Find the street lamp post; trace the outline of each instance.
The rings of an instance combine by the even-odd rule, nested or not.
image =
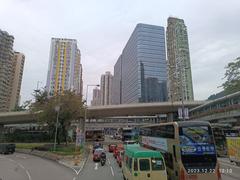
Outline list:
[[[54,146],[54,151],[56,151],[56,142],[57,138],[58,124],[58,120],[59,116],[60,106],[58,105],[56,106],[55,107],[55,111],[57,112],[56,125],[55,133]]]
[[[86,98],[85,96],[86,100],[86,105],[84,115],[84,121],[82,121],[82,126],[81,127],[83,135],[83,145],[85,142],[85,123],[87,119],[87,110],[88,104],[87,106],[88,102],[88,88],[92,86],[93,87],[97,87],[101,86],[98,84],[96,85],[87,85],[86,94]]]

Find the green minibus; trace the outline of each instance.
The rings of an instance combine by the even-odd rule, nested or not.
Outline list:
[[[164,159],[160,152],[147,149],[142,147],[138,144],[133,144],[129,145],[126,145],[124,149],[125,151],[123,157],[122,168],[124,180],[167,180],[167,176]]]

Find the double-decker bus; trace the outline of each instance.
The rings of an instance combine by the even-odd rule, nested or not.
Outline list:
[[[86,141],[104,141],[105,138],[104,131],[103,129],[87,129],[85,133]]]
[[[140,144],[145,147],[155,150],[159,150],[164,156],[167,168],[168,176],[169,180],[217,180],[221,179],[221,175],[219,171],[219,165],[217,161],[217,157],[214,140],[213,133],[210,125],[208,122],[192,121],[182,121],[180,122],[176,122],[164,123],[146,126],[140,128]]]

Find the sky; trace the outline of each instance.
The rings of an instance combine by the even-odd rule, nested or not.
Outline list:
[[[81,58],[83,69],[84,95],[87,84],[100,84],[100,75],[108,71],[113,72],[113,67],[127,42],[137,23],[145,23],[167,27],[167,17],[172,16],[184,19],[186,25],[188,29],[188,33],[193,82],[194,96],[196,100],[204,100],[210,95],[221,91],[220,85],[222,84],[225,71],[224,67],[231,61],[240,55],[240,0],[127,0],[43,0],[39,1],[33,0],[0,0],[0,29],[6,31],[15,37],[14,46],[14,50],[24,53],[26,57],[21,92],[21,102],[31,99],[33,91],[37,86],[39,80],[39,87],[44,87],[46,84],[50,46],[51,37],[77,39],[81,54]],[[91,99],[91,90],[90,88],[88,99]]]

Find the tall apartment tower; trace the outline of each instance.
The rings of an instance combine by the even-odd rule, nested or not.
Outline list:
[[[111,73],[109,72],[107,72],[101,76],[100,90],[101,92],[101,105],[107,105],[111,104],[112,101],[111,100],[112,94],[111,96],[112,87],[112,83],[113,77]]]
[[[189,47],[187,29],[186,24],[185,26],[184,21],[185,20],[172,17],[168,17],[167,36],[167,44],[168,66],[168,95],[169,100],[174,101],[181,101],[183,96],[183,100],[194,100],[193,88],[192,81],[191,67],[189,51]]]
[[[51,96],[61,94],[66,90],[68,90],[75,91],[77,95],[82,95],[82,69],[81,60],[80,62],[81,56],[80,51],[77,46],[77,40],[73,39],[52,38],[51,43],[50,51],[49,64],[47,80],[46,89],[50,97]]]
[[[94,89],[93,90],[93,97],[91,103],[92,106],[97,106],[101,105],[101,93],[100,89],[96,88]]]
[[[24,66],[25,58],[24,54],[23,54],[19,52],[14,52],[13,65],[13,69],[12,67],[13,72],[12,77],[12,89],[10,103],[10,110],[14,110],[18,105],[19,107],[20,99],[20,94],[22,79]]]
[[[113,93],[112,97],[117,97],[113,103],[120,104],[125,104],[143,102],[162,102],[167,100],[167,67],[166,63],[165,42],[165,32],[164,27],[152,25],[144,24],[137,24],[137,25],[133,32],[116,64],[114,68],[114,74]]]
[[[12,82],[13,64],[13,58],[14,54],[13,47],[14,37],[8,34],[7,32],[0,30],[0,112],[5,112],[10,110],[10,103],[12,87]]]

